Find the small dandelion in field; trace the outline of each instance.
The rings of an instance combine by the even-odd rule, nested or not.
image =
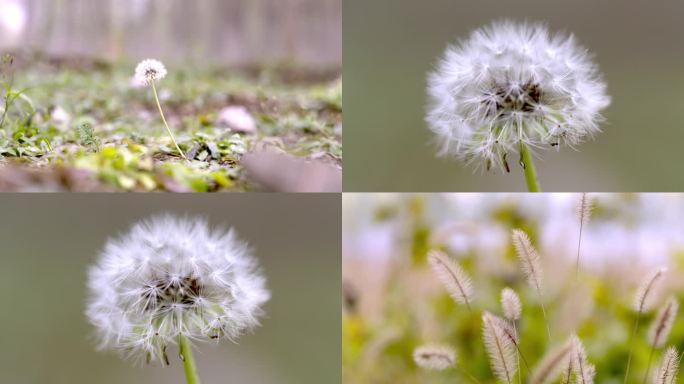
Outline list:
[[[603,119],[600,113],[610,102],[605,83],[600,78],[597,67],[585,49],[579,46],[572,35],[562,34],[551,35],[544,25],[505,21],[494,23],[473,32],[468,39],[447,48],[435,70],[429,74],[427,92],[430,100],[426,120],[440,144],[440,155],[452,154],[469,162],[480,162],[487,170],[496,165],[508,173],[510,156],[518,152],[530,191],[540,190],[532,161],[531,149],[558,147],[563,144],[574,146],[601,131],[598,125]]]
[[[156,89],[155,82],[164,78],[167,73],[165,66],[160,61],[153,59],[145,59],[136,66],[134,79],[140,84],[144,84],[148,85],[152,88],[154,97],[160,114],[165,127],[174,145],[183,159],[188,160],[183,152],[178,145],[172,132],[168,125],[163,112]]]
[[[189,382],[198,383],[189,341],[207,341],[225,338],[234,340],[244,332],[258,326],[262,305],[271,297],[265,286],[265,280],[245,243],[237,239],[233,231],[211,230],[204,219],[183,219],[171,216],[160,216],[135,224],[128,233],[107,242],[96,264],[90,269],[88,277],[89,298],[86,313],[89,320],[96,328],[101,348],[119,350],[124,356],[169,364],[167,346],[178,344]]]
[[[438,345],[425,345],[419,347],[414,350],[413,355],[414,362],[421,368],[433,370],[444,370],[453,366],[454,366],[456,358],[454,350],[448,346]]]
[[[166,76],[167,72],[166,68],[160,61],[153,59],[145,59],[139,63],[136,67],[135,72],[135,78],[139,83],[149,85],[154,82],[162,79]]]

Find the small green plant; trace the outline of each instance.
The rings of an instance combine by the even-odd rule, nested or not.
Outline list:
[[[100,139],[96,135],[94,129],[92,125],[88,123],[82,123],[77,126],[77,130],[79,138],[79,142],[81,145],[86,147],[99,153],[100,143]]]
[[[13,88],[14,73],[13,69],[14,57],[10,54],[4,54],[0,59],[0,71],[2,75],[0,78],[0,83],[4,90],[2,111],[2,115],[0,118],[0,129],[2,129],[6,123],[9,111],[18,98],[22,100],[28,105],[31,116],[35,111],[32,101],[23,93],[28,89],[23,89],[19,91],[15,91]]]

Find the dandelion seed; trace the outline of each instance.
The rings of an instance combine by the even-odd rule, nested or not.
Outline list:
[[[676,384],[680,360],[680,357],[675,347],[669,347],[666,352],[658,369],[655,373],[653,380],[653,384]]]
[[[482,317],[483,325],[483,338],[486,349],[490,359],[490,364],[493,372],[499,379],[510,384],[517,369],[516,358],[516,351],[514,343],[510,335],[505,332],[497,318],[488,312],[484,312]]]
[[[415,349],[413,353],[413,358],[416,364],[422,368],[432,370],[444,370],[451,367],[455,364],[455,353],[453,349],[447,346],[437,345],[424,345],[426,346],[421,346]]]
[[[428,255],[428,260],[434,272],[444,285],[452,298],[457,302],[464,304],[469,308],[472,300],[473,290],[472,284],[470,279],[460,266],[454,262],[445,254],[439,251],[430,251]]]
[[[88,276],[89,296],[86,313],[89,320],[96,328],[101,348],[121,351],[125,356],[168,364],[167,346],[179,343],[184,361],[193,363],[188,341],[217,341],[222,338],[234,340],[244,332],[257,327],[262,311],[261,306],[271,296],[265,286],[265,280],[245,243],[237,239],[233,231],[211,230],[204,219],[184,219],[166,215],[151,218],[134,225],[127,234],[108,240],[95,265],[90,268]]]
[[[606,94],[606,87],[586,50],[578,45],[572,35],[551,35],[544,25],[501,21],[474,31],[468,39],[447,48],[435,70],[429,74],[427,91],[429,104],[426,120],[440,144],[440,155],[452,154],[469,162],[478,161],[488,169],[494,164],[506,172],[509,168],[506,157],[517,152],[524,156],[527,148],[551,148],[566,144],[573,147],[600,131],[598,124],[603,119],[599,112],[610,104],[610,98]],[[524,161],[526,166],[532,166],[530,157]]]
[[[521,303],[519,297],[513,289],[507,287],[502,290],[501,295],[501,303],[504,314],[507,319],[513,322],[518,320],[520,318],[521,310]]]

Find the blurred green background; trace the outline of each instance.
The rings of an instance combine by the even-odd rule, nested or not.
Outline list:
[[[556,191],[681,191],[684,187],[684,179],[679,165],[684,159],[680,144],[684,138],[684,47],[681,40],[684,33],[684,2],[676,0],[550,1],[527,0],[510,2],[492,0],[476,1],[431,0],[425,1],[397,0],[346,0],[343,5],[344,30],[343,39],[345,130],[344,191],[526,191],[521,167],[513,167],[511,174],[479,173],[455,159],[436,158],[431,134],[424,122],[426,75],[448,44],[467,37],[472,30],[498,19],[546,21],[552,31],[574,32],[580,43],[594,54],[607,83],[612,103],[605,112],[607,122],[601,125],[604,132],[579,147],[579,152],[569,149],[539,151],[543,161],[536,160],[543,190]]]
[[[185,383],[182,365],[172,349],[170,367],[150,366],[137,367],[111,352],[96,352],[94,332],[83,314],[86,295],[86,272],[107,238],[126,231],[134,222],[151,214],[165,212],[207,216],[212,225],[233,226],[241,238],[251,244],[267,278],[272,297],[265,307],[266,314],[261,327],[239,339],[237,345],[227,341],[217,344],[200,344],[196,350],[196,358],[203,383],[335,383],[340,379],[340,199],[338,195],[265,194],[201,196],[197,195],[120,195],[50,194],[46,195],[4,195],[0,197],[0,208],[3,218],[0,228],[0,299],[2,306],[0,313],[0,382],[16,384],[41,383],[59,384],[92,383]]]

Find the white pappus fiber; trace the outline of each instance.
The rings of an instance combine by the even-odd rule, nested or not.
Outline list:
[[[245,331],[256,327],[262,314],[261,306],[271,297],[265,285],[266,281],[246,243],[237,239],[233,231],[212,230],[205,219],[175,217],[165,214],[135,224],[126,234],[108,240],[97,261],[89,270],[88,279],[89,295],[86,312],[88,319],[96,328],[101,348],[115,349],[127,356],[159,361],[168,364],[166,349],[169,344],[176,344],[180,335],[194,341],[218,340],[222,338],[235,339]]]

